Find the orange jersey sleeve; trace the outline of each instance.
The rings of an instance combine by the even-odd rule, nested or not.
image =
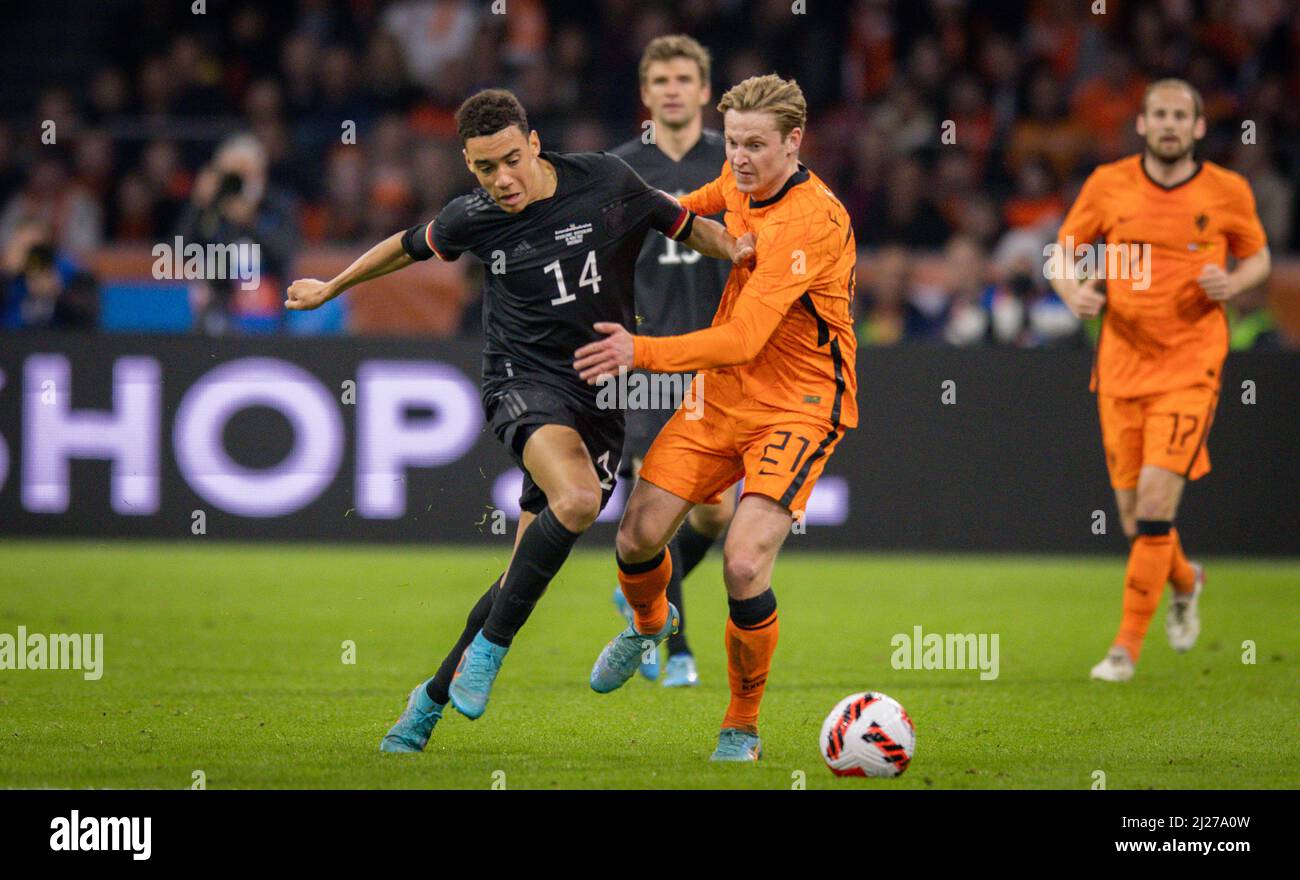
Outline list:
[[[678,199],[684,207],[697,215],[708,216],[722,212],[727,208],[727,191],[734,191],[734,182],[731,177],[730,164],[725,162],[717,179]]]
[[[1226,215],[1223,225],[1223,233],[1227,241],[1228,248],[1235,258],[1243,259],[1251,256],[1267,245],[1267,237],[1257,212],[1256,202],[1249,184],[1244,179],[1240,179],[1238,191],[1232,199],[1226,203]]]
[[[1074,244],[1090,243],[1103,236],[1105,227],[1102,197],[1102,188],[1098,180],[1101,169],[1097,169],[1088,177],[1062,223],[1058,235],[1058,242],[1065,246],[1067,239],[1073,239]]]
[[[634,340],[634,367],[659,372],[683,372],[747,364],[761,351],[790,308],[808,289],[810,280],[822,271],[826,253],[805,225],[782,221],[765,224],[760,230],[756,242],[757,263],[741,289],[728,320],[708,328],[679,336],[659,337],[636,336]]]
[[[658,372],[687,372],[739,365],[749,362],[762,348],[780,323],[784,314],[760,305],[754,298],[739,301],[731,319],[724,323],[691,333],[672,337],[634,336],[634,368]]]

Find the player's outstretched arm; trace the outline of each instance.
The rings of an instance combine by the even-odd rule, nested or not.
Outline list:
[[[730,261],[735,265],[750,267],[755,263],[755,241],[752,234],[742,235],[739,240],[732,236],[724,225],[701,214],[694,205],[703,205],[710,208],[709,213],[716,213],[725,207],[725,203],[719,204],[697,195],[706,191],[706,187],[680,199],[662,190],[650,188],[630,169],[626,169],[632,180],[629,184],[638,196],[648,196],[652,205],[651,226],[665,235],[708,257]]]
[[[343,271],[329,281],[308,278],[295,280],[288,288],[285,306],[287,310],[309,310],[317,308],[355,285],[396,271],[415,262],[404,250],[402,243],[404,233],[399,232],[372,247]]]
[[[783,222],[766,225],[757,241],[749,234],[740,239],[753,241],[755,268],[746,281],[725,322],[686,334],[664,337],[634,336],[619,324],[597,323],[593,328],[606,336],[575,351],[574,367],[587,384],[597,384],[604,376],[617,375],[620,368],[637,368],[655,372],[686,372],[743,365],[756,358],[792,306],[809,287],[811,280],[819,274],[822,255],[821,240],[803,226]],[[839,228],[827,225],[830,236],[839,241]]]
[[[706,217],[694,216],[690,234],[682,243],[705,256],[731,261],[735,265],[752,266],[755,260],[754,239],[752,233],[747,233],[738,239],[732,237],[723,225]]]
[[[741,296],[726,323],[681,335],[664,337],[634,336],[618,323],[598,322],[592,326],[597,332],[606,334],[604,338],[579,348],[575,353],[574,367],[587,384],[598,384],[604,377],[617,375],[620,368],[638,368],[658,372],[688,372],[742,365],[755,358],[784,318],[784,310],[765,305],[756,298]]]

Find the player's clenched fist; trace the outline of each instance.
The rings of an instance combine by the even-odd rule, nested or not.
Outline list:
[[[732,250],[731,258],[734,265],[744,268],[753,268],[756,262],[756,238],[752,232],[747,232],[735,241]]]
[[[293,310],[313,310],[332,298],[327,282],[308,278],[295,280],[288,289],[285,304],[286,309]]]
[[[1089,318],[1097,316],[1105,305],[1106,300],[1102,279],[1090,279],[1079,284],[1066,304],[1077,317],[1084,318]]]
[[[1235,295],[1236,291],[1231,279],[1221,266],[1211,263],[1204,266],[1197,280],[1199,285],[1207,297],[1216,301],[1224,301]]]

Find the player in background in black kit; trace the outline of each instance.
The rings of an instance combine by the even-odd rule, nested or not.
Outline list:
[[[625,160],[650,186],[679,196],[714,181],[726,159],[722,134],[703,128],[703,109],[711,100],[709,51],[688,35],[673,35],[654,38],[645,48],[639,66],[640,98],[652,117],[644,134],[613,149],[613,154]],[[710,326],[731,268],[730,261],[713,259],[681,247],[677,241],[660,234],[649,235],[637,263],[635,282],[637,332],[654,336],[680,335]],[[694,686],[698,681],[695,661],[687,640],[682,583],[725,529],[735,511],[735,491],[729,489],[718,504],[695,506],[670,544],[674,568],[667,590],[668,600],[679,610],[679,631],[667,639],[668,659],[661,680],[665,687]],[[627,435],[620,478],[633,479],[651,443],[682,401],[680,395],[670,402],[652,400],[649,408],[627,409]],[[659,677],[658,652],[649,652],[642,658],[641,673],[652,681]],[[614,588],[614,602],[631,624],[632,611],[619,587]],[[707,405],[706,389],[693,405]],[[677,390],[686,384],[666,385]]]
[[[683,210],[673,197],[646,185],[623,161],[606,153],[544,153],[515,95],[503,90],[484,90],[466,100],[455,114],[466,163],[480,187],[450,202],[433,221],[396,234],[376,245],[330,282],[301,278],[288,288],[288,309],[313,309],[354,285],[431,257],[451,260],[468,250],[485,263],[483,402],[489,425],[525,472],[519,527],[510,564],[471,610],[464,632],[435,675],[413,689],[404,712],[380,744],[383,751],[422,751],[448,700],[471,720],[485,712],[490,689],[513,639],[580,536],[594,521],[612,492],[622,451],[624,427],[622,411],[598,408],[596,388],[585,384],[571,366],[574,348],[599,338],[592,325],[605,320],[633,328],[633,273],[645,237],[652,228],[712,256],[742,260],[753,251],[736,243],[721,225]]]

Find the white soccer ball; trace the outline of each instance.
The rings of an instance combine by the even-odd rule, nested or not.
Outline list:
[[[882,693],[868,691],[850,695],[838,703],[823,723],[820,738],[821,753],[828,767],[836,776],[896,777],[907,769],[915,750],[915,728],[905,710],[898,702]]]

